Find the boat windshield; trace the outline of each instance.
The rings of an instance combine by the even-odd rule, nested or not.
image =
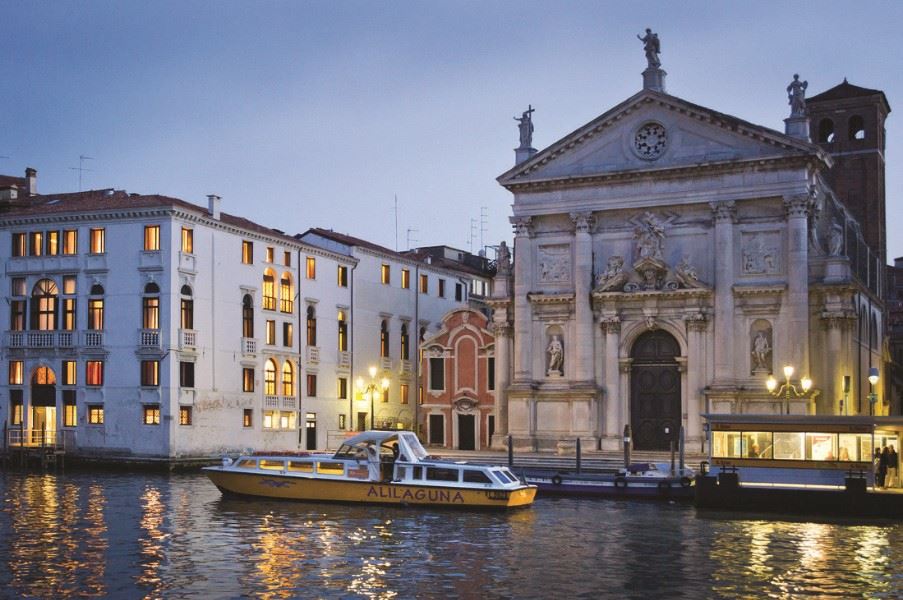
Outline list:
[[[427,458],[428,454],[414,433],[410,432],[399,432],[398,438],[410,452],[409,460],[416,461],[421,461]]]

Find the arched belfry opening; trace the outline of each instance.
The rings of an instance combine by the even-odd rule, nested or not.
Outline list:
[[[677,359],[680,354],[680,346],[676,339],[664,330],[656,329],[642,334],[636,339],[631,352],[630,422],[633,435],[633,445],[636,450],[658,451],[669,450],[671,441],[676,441],[681,423],[681,380]]]

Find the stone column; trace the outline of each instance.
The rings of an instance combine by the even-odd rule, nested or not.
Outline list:
[[[705,338],[708,322],[705,315],[701,313],[692,313],[685,316],[685,320],[688,336],[687,367],[687,392],[686,405],[687,417],[686,446],[689,451],[694,451],[702,445],[703,435],[701,414],[705,411],[705,405],[702,399],[703,394],[702,389],[705,378],[705,354],[704,350]]]
[[[575,226],[575,259],[574,264],[576,333],[573,345],[575,359],[575,381],[580,382],[590,382],[593,378],[593,319],[590,294],[592,285],[592,246],[590,230],[593,224],[592,213],[570,213]]]
[[[709,203],[712,209],[715,229],[715,245],[713,249],[715,260],[714,334],[718,350],[715,354],[715,363],[714,384],[732,384],[735,376],[733,355],[734,303],[732,287],[735,279],[734,268],[734,252],[733,229],[736,214],[735,203],[731,201]]]
[[[501,441],[502,446],[504,443],[504,438],[508,433],[508,386],[510,382],[510,354],[509,349],[512,329],[510,324],[506,321],[494,322],[493,327],[495,335],[495,372],[496,416],[495,439]],[[493,440],[492,445],[498,445]]]
[[[789,345],[782,353],[788,363],[794,367],[796,378],[810,375],[808,346],[809,338],[808,240],[808,215],[813,203],[809,193],[784,198],[784,202],[787,218],[787,301],[786,305],[787,329],[783,338],[789,341]]]
[[[609,316],[601,319],[600,324],[605,333],[605,416],[603,449],[616,450],[620,447],[623,427],[620,392],[619,351],[621,322],[618,316]]]
[[[531,217],[512,217],[511,221],[514,225],[515,230],[514,249],[514,382],[526,382],[532,379],[531,367],[532,363],[532,334],[530,325],[532,318],[531,309],[527,296],[532,286],[532,275],[530,267],[532,263],[530,242],[531,236]]]

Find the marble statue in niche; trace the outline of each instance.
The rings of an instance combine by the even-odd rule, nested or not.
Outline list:
[[[772,371],[772,347],[770,342],[771,332],[771,328],[766,325],[760,325],[751,341],[752,370],[752,374],[756,375],[763,374],[770,374]]]
[[[548,362],[547,376],[561,376],[563,372],[564,348],[559,336],[557,334],[553,334],[550,342],[547,348]]]

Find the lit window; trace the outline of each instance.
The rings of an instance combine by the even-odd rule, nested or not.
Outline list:
[[[255,374],[253,368],[249,368],[245,367],[247,368],[243,368],[242,387],[243,392],[254,392],[254,380]]]
[[[62,298],[62,315],[61,330],[72,331],[76,329],[76,298]]]
[[[103,361],[93,360],[86,361],[86,386],[98,387],[103,385],[104,365]]]
[[[242,264],[253,264],[253,242],[249,241],[242,241]]]
[[[438,282],[438,297],[443,298],[445,297],[445,287],[446,281],[443,279],[439,279]]]
[[[58,289],[56,283],[49,279],[42,279],[35,284],[32,293],[32,329],[36,329],[45,331],[50,330],[55,330],[57,327],[57,303]]]
[[[348,270],[347,266],[341,265],[337,267],[337,285],[340,287],[348,287]]]
[[[184,297],[180,299],[180,321],[181,329],[188,330],[193,330],[193,299]],[[185,289],[183,286],[183,295]]]
[[[24,385],[24,365],[23,361],[9,361],[9,385]]]
[[[92,254],[103,254],[105,251],[105,229],[101,228],[97,228],[95,229],[90,229],[89,234],[89,252]]]
[[[63,255],[73,255],[77,254],[77,248],[78,230],[63,230]]]
[[[317,374],[308,373],[306,377],[307,388],[306,392],[308,397],[316,397],[317,393]]]
[[[264,273],[262,290],[263,302],[263,308],[267,310],[276,310],[275,274],[271,269],[267,269]]]
[[[143,301],[142,318],[143,328],[153,330],[159,329],[159,309],[160,301],[158,297],[144,297]]]
[[[10,425],[23,425],[23,409],[22,390],[11,390],[10,409]],[[14,398],[12,396],[14,392],[18,392],[18,397]]]
[[[348,327],[345,312],[343,311],[338,311],[338,350],[342,352],[346,352],[348,347]]]
[[[265,262],[270,263],[274,262],[274,248],[272,247],[266,247],[265,252]]]
[[[39,256],[43,255],[43,243],[44,237],[43,232],[31,232],[30,236],[29,253],[32,256]]]
[[[146,387],[154,387],[159,386],[159,361],[155,360],[145,360],[141,362],[141,386]]]
[[[179,410],[179,424],[183,426],[190,426],[192,423],[192,411],[191,407],[181,406]]]
[[[339,414],[338,417],[338,428],[343,431],[346,427],[346,415],[344,414]]]
[[[283,365],[282,374],[282,395],[287,397],[294,396],[294,370],[290,360],[286,360]]]
[[[10,302],[10,331],[25,331],[25,300],[14,300]]]
[[[306,275],[307,279],[316,279],[316,257],[306,257]]]
[[[53,370],[45,366],[39,366],[32,376],[32,383],[39,385],[56,385],[56,378]]]
[[[16,277],[11,279],[11,292],[13,296],[25,296],[27,288],[25,278],[20,277]],[[64,282],[68,279],[64,276]]]
[[[160,425],[160,409],[159,405],[147,405],[143,407],[143,423],[147,425]]]
[[[182,252],[189,254],[193,254],[193,229],[184,227],[181,227],[181,248]]]
[[[410,289],[410,270],[405,268],[406,269],[402,269],[401,276],[401,287],[404,289]]]
[[[63,293],[70,295],[76,293],[76,284],[77,278],[73,275],[63,276]]]
[[[188,361],[180,361],[180,387],[185,388],[195,388],[195,363]]]
[[[104,424],[104,410],[103,406],[99,405],[88,405],[88,420],[89,424],[101,425]]]
[[[423,294],[428,294],[429,289],[428,282],[428,275],[424,274],[420,274],[420,292]]]
[[[144,227],[144,251],[160,251],[160,229],[159,225],[149,225]]]
[[[306,346],[317,346],[317,335],[316,322],[317,324],[315,309],[313,306],[308,306],[306,313]]]
[[[384,403],[388,403],[389,401],[389,388],[382,390],[382,402]]]
[[[294,295],[291,275],[287,272],[281,276],[280,283],[280,311],[284,313],[293,313]]]
[[[88,330],[103,330],[104,312],[104,300],[101,298],[93,298],[88,300]]]
[[[341,377],[337,379],[337,399],[348,399],[348,379],[345,377]]]
[[[386,285],[390,284],[391,276],[390,265],[386,264],[381,264],[381,280],[382,284],[386,284]]]
[[[269,345],[276,345],[276,333],[275,320],[266,320],[266,336],[265,343]]]
[[[22,257],[27,255],[27,238],[25,233],[12,233],[12,244],[11,255],[14,257]]]
[[[292,347],[293,343],[293,323],[289,322],[283,322],[283,346],[288,347]]]
[[[243,417],[242,421],[243,427],[248,428],[252,427],[253,421],[253,409],[243,409]]]
[[[264,394],[270,396],[276,395],[276,374],[277,372],[276,365],[273,359],[268,359],[265,364],[264,381]]]
[[[77,385],[77,365],[76,361],[63,360],[61,370],[62,378],[62,385]]]
[[[73,401],[64,401],[63,427],[73,427],[77,426],[77,404]]]
[[[289,251],[284,251],[284,261],[283,259],[284,266],[288,267],[291,266],[291,252]]]
[[[46,254],[53,256],[59,255],[60,250],[60,236],[59,231],[49,231],[46,235]]]
[[[400,389],[400,404],[409,404],[409,388],[408,384],[401,384]]]

